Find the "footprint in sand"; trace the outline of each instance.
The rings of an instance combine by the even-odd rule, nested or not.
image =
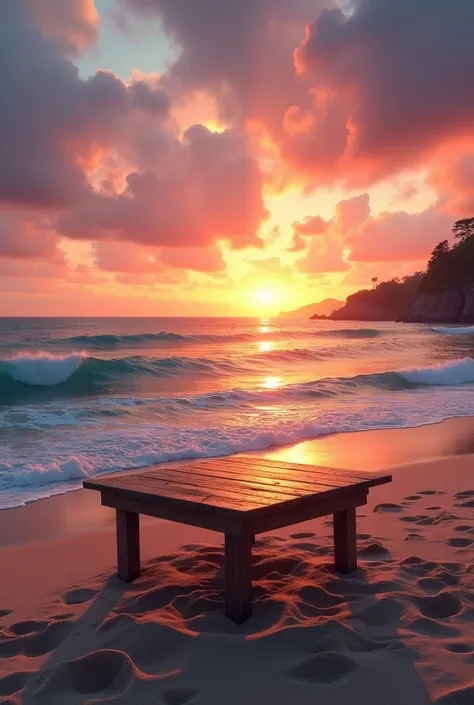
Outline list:
[[[15,656],[21,653],[29,657],[41,656],[52,651],[59,644],[63,641],[70,632],[71,625],[67,620],[59,621],[52,619],[50,620],[30,620],[16,623],[4,628],[3,632],[0,637],[0,657],[7,658]]]
[[[433,523],[433,517],[426,515],[406,515],[400,518],[400,520],[406,522],[410,523],[414,523],[422,525],[431,524]]]
[[[12,610],[4,609],[5,610],[0,610],[0,618],[3,617],[7,616],[12,613]]]
[[[417,580],[416,583],[419,588],[428,594],[436,594],[441,592],[447,585],[440,579],[436,577],[425,577]]]
[[[410,532],[404,537],[404,541],[415,541],[426,540],[424,536],[418,533],[414,532]]]
[[[374,506],[374,513],[381,512],[386,512],[401,513],[403,510],[402,506],[397,504],[391,503],[384,503]]]
[[[124,652],[108,650],[99,650],[73,660],[62,663],[55,670],[55,677],[51,678],[46,677],[45,681],[38,691],[44,694],[55,691],[58,682],[70,685],[71,689],[77,693],[85,695],[107,691],[111,694],[115,691],[119,691],[131,682],[134,676],[134,666],[129,657]]]
[[[429,490],[425,490],[419,491],[418,490],[417,495],[423,495],[428,496],[437,495],[441,495],[446,494],[445,492],[437,490],[433,490],[427,489]]]
[[[296,679],[306,681],[317,684],[328,684],[340,681],[359,666],[357,662],[348,655],[337,652],[325,652],[317,654],[305,659],[287,672],[290,677]]]
[[[465,490],[454,495],[454,498],[460,501],[454,505],[461,508],[474,508],[474,490]]]
[[[63,596],[64,604],[70,605],[81,604],[87,602],[93,598],[97,593],[97,591],[92,589],[82,588],[84,589],[75,589],[68,592]]]
[[[460,600],[453,594],[447,591],[432,596],[420,597],[413,597],[412,600],[423,616],[436,620],[454,616],[458,614],[462,611],[462,605]]]
[[[0,696],[7,696],[16,694],[24,688],[27,681],[31,674],[26,672],[16,672],[8,675],[0,680]]]
[[[454,526],[454,531],[459,532],[474,533],[474,529],[471,525],[467,525],[463,524],[465,525],[459,525],[455,527]]]
[[[474,647],[472,644],[462,641],[457,641],[446,644],[446,649],[454,653],[461,653],[461,654],[474,652]]]
[[[422,496],[418,494],[414,495],[411,495],[404,498],[404,501],[414,501],[422,499]]]
[[[300,539],[307,539],[311,538],[316,537],[316,533],[306,532],[303,532],[299,533],[291,534],[289,538],[297,540]]]
[[[474,542],[472,539],[461,537],[450,537],[446,542],[447,544],[453,547],[461,548],[465,548],[471,546]]]

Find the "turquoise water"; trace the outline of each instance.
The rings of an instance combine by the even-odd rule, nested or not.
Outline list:
[[[0,507],[9,507],[78,487],[84,477],[174,459],[215,456],[268,447],[337,432],[420,425],[455,416],[470,415],[474,410],[474,329],[434,329],[421,325],[244,319],[5,319],[0,319]]]

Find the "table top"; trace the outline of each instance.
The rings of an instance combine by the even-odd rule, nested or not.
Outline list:
[[[254,513],[274,506],[285,507],[303,503],[310,500],[340,497],[347,493],[352,493],[390,482],[392,478],[389,474],[377,474],[292,463],[255,456],[233,456],[228,458],[208,459],[185,465],[166,466],[162,464],[136,471],[104,476],[83,482],[85,488],[117,494],[148,502],[163,500],[236,513]]]

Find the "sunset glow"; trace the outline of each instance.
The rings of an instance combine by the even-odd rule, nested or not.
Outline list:
[[[436,77],[439,95],[448,90],[445,112],[413,100],[429,78],[430,56],[437,65],[437,51],[431,46],[415,91],[391,47],[406,45],[416,33],[401,33],[394,45],[373,41],[376,23],[355,4],[350,14],[336,8],[335,36],[328,31],[322,12],[333,3],[297,3],[285,12],[279,3],[251,4],[249,17],[230,0],[211,0],[208,12],[188,15],[180,3],[142,3],[131,0],[63,0],[60,19],[45,4],[26,3],[28,10],[18,13],[2,2],[0,18],[23,62],[5,81],[13,89],[4,99],[12,129],[0,139],[0,153],[7,155],[0,166],[0,286],[5,293],[4,315],[211,315],[270,316],[327,298],[343,299],[377,277],[380,281],[412,273],[423,266],[435,244],[448,236],[454,218],[470,215],[470,160],[474,159],[474,135],[468,107],[459,107],[464,97],[444,73]],[[456,35],[456,19],[446,3],[445,24]],[[379,17],[382,33],[404,22],[386,24],[389,12]],[[249,56],[260,60],[239,61],[237,47],[247,47]],[[356,61],[346,62],[348,46],[356,47]],[[397,13],[402,11],[394,0],[384,0]],[[397,94],[396,110],[384,111]],[[121,14],[121,32],[117,28],[114,12]],[[4,60],[4,74],[16,63]],[[357,109],[351,95],[361,97]],[[416,44],[406,49],[417,54]]]

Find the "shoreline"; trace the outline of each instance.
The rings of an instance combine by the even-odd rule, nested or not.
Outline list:
[[[250,456],[255,455],[291,462],[365,471],[373,471],[459,455],[474,454],[474,417],[459,417],[431,424],[413,427],[370,430],[332,434],[283,446],[273,446],[267,449],[234,454]],[[100,496],[96,493],[79,488],[29,502],[22,506],[0,510],[0,550],[7,547],[56,539],[113,527],[115,520],[115,512],[100,505]],[[200,458],[167,462],[161,465],[169,467],[197,463]],[[138,472],[136,468],[123,472]],[[150,518],[150,522],[161,521]]]
[[[73,492],[2,513],[12,519],[7,530],[11,537],[17,532],[16,543],[0,547],[0,574],[9,578],[0,582],[0,701],[14,705],[55,705],[115,702],[125,705],[146,702],[186,705],[240,705],[244,703],[356,705],[466,705],[474,696],[472,665],[474,661],[474,520],[474,419],[408,430],[348,434],[277,449],[264,455],[302,462],[352,466],[373,469],[391,460],[393,483],[372,489],[368,503],[357,512],[358,570],[344,577],[333,571],[332,517],[323,517],[258,536],[253,549],[254,614],[240,627],[227,620],[223,611],[223,535],[145,516],[141,521],[142,576],[129,585],[116,579],[114,511],[101,507],[96,492]]]

